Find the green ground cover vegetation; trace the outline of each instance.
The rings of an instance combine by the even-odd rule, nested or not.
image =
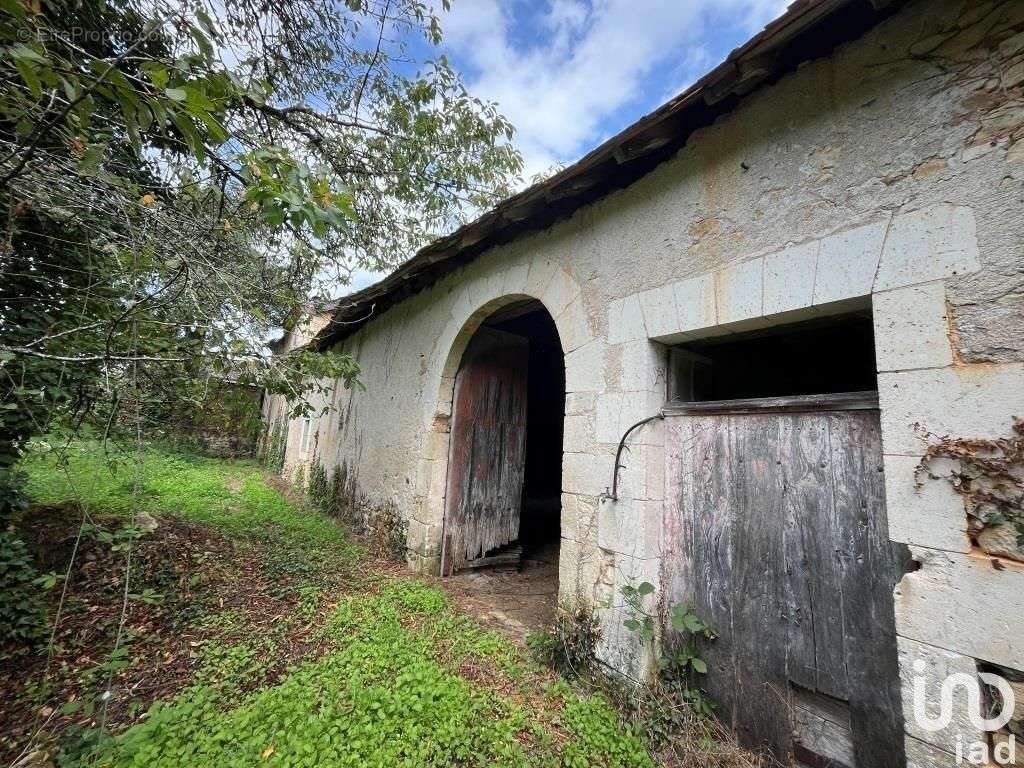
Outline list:
[[[43,515],[64,540],[84,524],[84,533],[62,606],[62,630],[15,659],[28,673],[1,711],[0,720],[21,718],[33,722],[1,746],[12,759],[23,753],[64,766],[450,766],[653,766],[641,729],[625,722],[604,697],[577,689],[533,660],[511,641],[459,610],[439,585],[403,574],[399,567],[375,561],[336,522],[274,485],[255,463],[175,454],[153,447],[114,462],[97,443],[82,442],[63,455],[37,446],[21,464],[31,505],[22,516]],[[38,579],[52,581],[43,610],[51,622],[65,584],[63,570],[40,565]],[[122,623],[123,565],[131,549],[136,562]],[[139,511],[159,521],[154,531],[141,530]],[[107,617],[100,631],[82,629],[98,613]],[[163,677],[156,688],[138,682]]]

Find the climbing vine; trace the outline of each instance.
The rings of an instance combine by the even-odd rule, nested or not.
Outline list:
[[[264,466],[273,471],[279,473],[283,470],[285,457],[287,433],[287,420],[276,419],[266,431],[260,445],[259,456]]]

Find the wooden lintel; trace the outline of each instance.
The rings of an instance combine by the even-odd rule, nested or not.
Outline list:
[[[664,408],[666,416],[726,413],[746,413],[782,411],[841,410],[872,410],[878,408],[878,393],[874,391],[776,397],[750,398],[708,401],[673,401]]]
[[[457,570],[457,572],[501,565],[517,565],[521,562],[522,556],[522,547],[518,547],[490,556],[483,557],[468,562],[460,566]]]

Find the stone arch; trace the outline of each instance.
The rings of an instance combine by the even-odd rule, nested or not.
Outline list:
[[[437,573],[440,557],[440,541],[447,483],[450,424],[456,375],[470,339],[489,317],[506,306],[526,300],[538,301],[553,319],[560,340],[565,361],[567,383],[570,377],[571,359],[569,353],[593,338],[582,305],[580,287],[562,266],[544,260],[524,263],[493,275],[474,277],[463,274],[454,278],[457,288],[452,307],[451,320],[437,347],[445,352],[437,381],[437,397],[427,425],[418,471],[420,484],[423,494],[417,519],[411,522],[408,539],[409,563],[415,570]]]

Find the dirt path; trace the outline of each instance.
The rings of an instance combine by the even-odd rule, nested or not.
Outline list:
[[[489,626],[500,629],[522,645],[530,632],[549,629],[553,622],[557,605],[558,579],[557,549],[552,553],[539,553],[524,563],[521,569],[513,567],[492,568],[458,574],[442,581],[447,590],[463,609],[479,618]]]

